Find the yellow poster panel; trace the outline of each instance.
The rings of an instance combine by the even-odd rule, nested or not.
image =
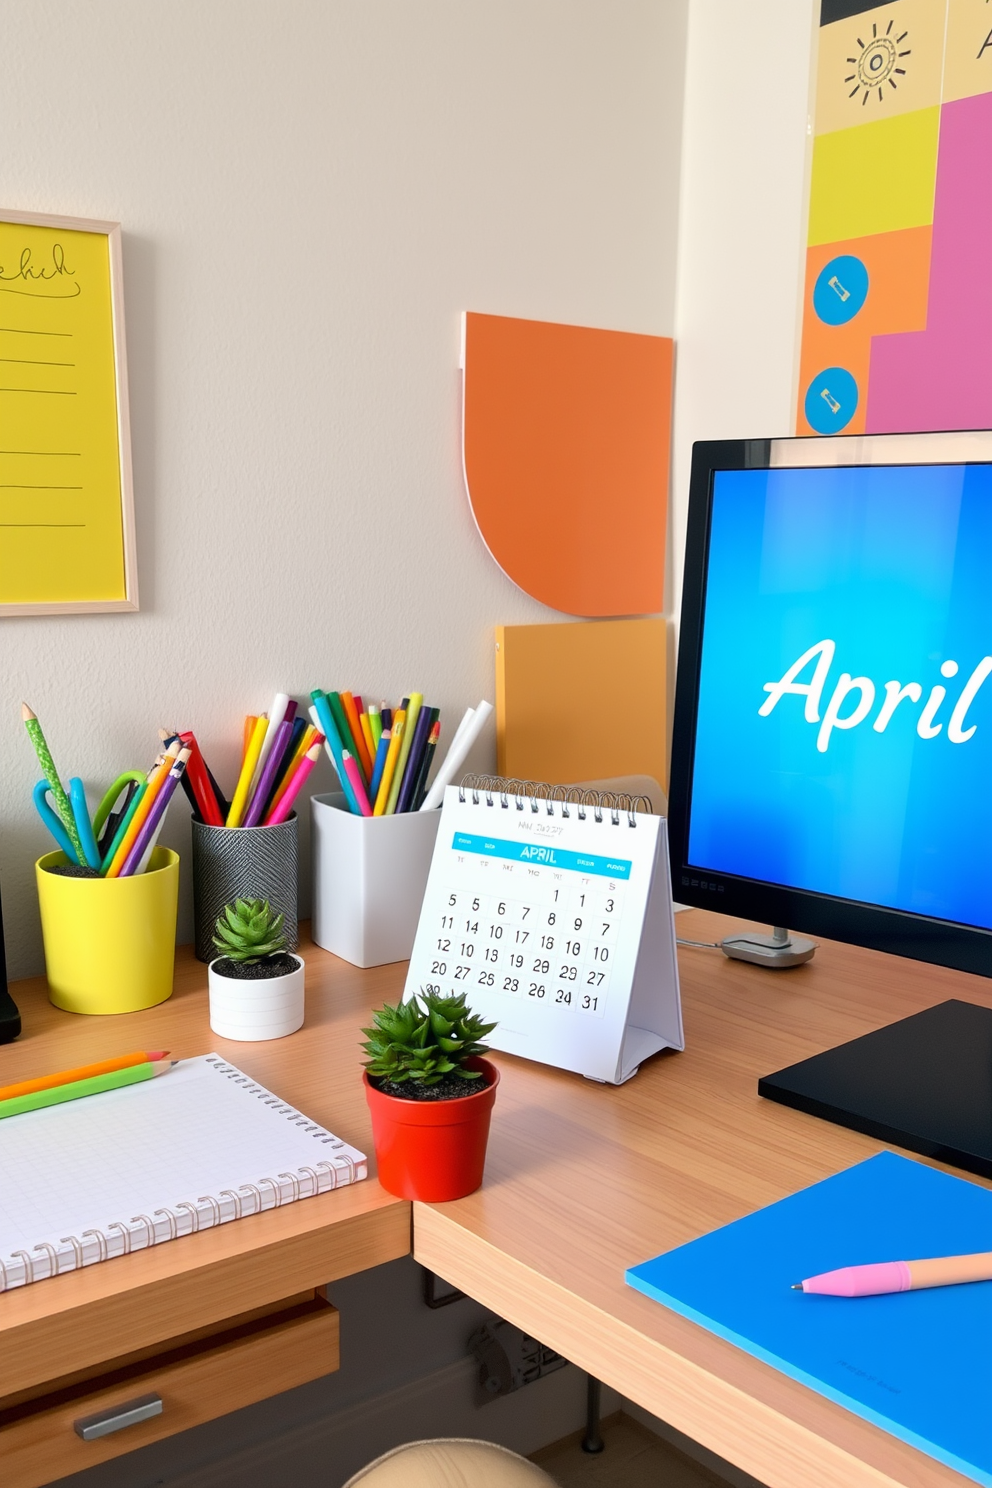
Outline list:
[[[137,602],[120,267],[120,229],[118,224],[0,212],[0,615],[137,609]]]

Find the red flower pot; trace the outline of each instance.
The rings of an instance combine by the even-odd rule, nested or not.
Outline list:
[[[383,1187],[398,1197],[433,1202],[452,1200],[476,1191],[482,1183],[491,1113],[500,1074],[494,1065],[484,1058],[477,1057],[466,1061],[466,1068],[481,1070],[487,1083],[466,1096],[433,1101],[409,1100],[385,1094],[370,1083],[367,1074],[363,1074],[367,1100],[370,1108],[379,1179]]]

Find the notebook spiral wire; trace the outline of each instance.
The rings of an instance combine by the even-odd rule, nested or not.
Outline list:
[[[336,1188],[355,1180],[355,1162],[343,1149],[344,1143],[220,1058],[208,1061],[219,1074],[233,1080],[281,1115],[305,1128],[321,1145],[330,1145],[333,1156],[300,1166],[296,1172],[280,1172],[276,1177],[262,1176],[236,1190],[224,1189],[217,1195],[200,1195],[194,1203],[186,1199],[154,1210],[154,1216],[141,1214],[108,1222],[103,1229],[87,1229],[79,1236],[60,1236],[59,1245],[71,1248],[68,1256],[49,1240],[33,1245],[33,1254],[21,1249],[12,1251],[7,1261],[0,1257],[0,1292],[107,1260],[114,1254],[130,1254],[135,1249],[143,1249],[290,1202]],[[24,1278],[16,1277],[10,1261],[20,1261]],[[93,1242],[97,1253],[91,1257],[86,1256],[86,1242]],[[284,1195],[284,1184],[290,1188],[291,1198]],[[158,1219],[166,1233],[159,1234]]]

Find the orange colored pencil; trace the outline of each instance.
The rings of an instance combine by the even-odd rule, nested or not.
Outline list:
[[[371,780],[372,762],[365,740],[354,698],[351,693],[346,691],[339,694],[355,744],[354,754],[360,764],[366,788]],[[347,748],[347,741],[342,741],[343,746]]]
[[[170,1051],[138,1051],[130,1054],[37,1078],[0,1087],[0,1101],[15,1098],[62,1085],[94,1077],[139,1064],[164,1060]]]
[[[104,876],[108,878],[117,878],[157,796],[183,746],[178,736],[161,758],[161,762],[149,773],[148,784],[115,855]]]
[[[368,753],[374,770],[374,763],[377,746],[373,735],[369,716],[366,711],[359,714],[359,721]]]

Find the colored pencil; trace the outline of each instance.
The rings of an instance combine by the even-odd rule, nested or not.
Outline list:
[[[275,729],[275,737],[270,743],[268,757],[260,772],[256,772],[256,782],[253,788],[250,801],[242,823],[245,828],[256,827],[262,819],[265,807],[281,764],[284,747],[292,732],[293,720],[284,718]],[[268,734],[272,733],[271,725]]]
[[[184,731],[180,735],[181,742],[189,749],[190,753],[182,783],[189,783],[193,794],[198,814],[204,823],[214,826],[224,826],[224,821],[214,789],[206,768],[195,734],[190,731]]]
[[[55,1086],[0,1102],[0,1119],[90,1096],[148,1080],[168,1073],[178,1061],[165,1060],[132,1065],[101,1075]]]
[[[351,811],[358,816],[361,812],[350,781],[344,771],[342,757],[343,745],[330,704],[329,697],[319,689],[315,689],[311,694],[313,705],[310,711],[315,723],[324,733],[326,750],[333,763],[341,788],[345,795]]]
[[[64,826],[80,864],[86,863],[86,859],[69,799],[61,783],[48,745],[35,713],[27,704],[22,703],[22,719],[35,750],[45,776],[51,789],[56,811]]]
[[[135,811],[132,815],[122,839],[105,873],[108,878],[118,877],[134,842],[145,821],[157,795],[165,781],[182,746],[177,738],[168,748],[160,763],[156,765],[150,773],[146,788]]]
[[[139,788],[139,782],[130,780],[125,788],[121,804],[107,816],[98,846],[101,858],[101,865],[112,840],[129,809]]]
[[[372,811],[361,775],[357,763],[348,751],[343,750],[343,765],[346,773],[351,782],[362,816],[372,816]]]
[[[346,690],[339,695],[354,743],[353,755],[360,765],[365,783],[371,779],[372,763],[361,726],[359,715],[352,694]]]
[[[399,755],[402,745],[406,715],[401,708],[396,714],[391,734],[390,745],[374,807],[373,815],[380,816],[387,814],[387,805]]]
[[[273,792],[264,812],[260,825],[268,825],[274,813],[278,812],[284,795],[288,790],[302,761],[310,749],[316,745],[320,750],[325,744],[325,737],[317,727],[307,724],[301,737],[299,747],[285,772],[277,789]]]
[[[189,750],[182,747],[158,792],[146,817],[136,836],[120,870],[119,876],[128,876],[143,871],[157,839],[169,803],[185,770],[189,756]]]
[[[291,704],[287,694],[280,692],[275,694],[268,712],[269,725],[263,740],[252,784],[250,800],[252,801],[263,771],[268,761],[269,755],[277,742],[276,733],[287,714],[287,710],[292,706],[290,721],[295,713],[295,703]]]
[[[256,718],[251,737],[244,759],[226,824],[230,828],[238,827],[241,823],[247,805],[249,791],[268,725],[267,715],[263,714]]]
[[[123,815],[108,849],[104,854],[101,864],[101,876],[106,876],[110,866],[116,856],[135,814],[141,805],[142,800],[148,789],[148,779],[138,787],[130,804]],[[149,774],[149,781],[154,773],[156,766]]]
[[[340,694],[332,691],[326,694],[341,743],[342,748],[348,748],[351,753],[356,754],[357,749],[346,712],[344,708]]]
[[[168,1057],[169,1051],[137,1051],[132,1053],[36,1078],[0,1087],[0,1101],[19,1097],[64,1084],[72,1083],[143,1063],[152,1063],[164,1060]]]
[[[245,719],[243,727],[243,735],[241,765],[243,766],[245,758],[253,736],[255,726],[257,722],[257,715],[248,715]]]
[[[415,692],[410,695],[408,700],[404,730],[400,751],[390,788],[385,814],[395,814],[406,768],[423,704],[423,694]]]
[[[383,702],[380,712],[381,723],[383,730],[392,728],[393,716],[393,711]]]
[[[408,803],[404,809],[411,811],[417,809],[416,801],[425,777],[425,765],[429,768],[430,759],[433,751],[429,751],[430,740],[438,723],[440,710],[436,708],[427,709],[428,717],[428,723],[422,749],[415,767],[415,777],[412,783],[411,793]]]
[[[266,819],[272,805],[291,776],[295,764],[305,750],[313,741],[313,728],[304,716],[298,714],[292,721],[289,735],[282,749],[282,755],[276,775],[263,809],[262,820]]]
[[[373,764],[374,762],[374,755],[377,750],[383,727],[380,709],[373,704],[370,704],[368,710],[368,718],[374,747],[373,754]]]
[[[315,743],[303,758],[286,790],[267,820],[266,825],[274,825],[287,819],[291,813],[295,799],[319,757],[321,745]]]
[[[359,714],[359,721],[368,754],[373,767],[376,751],[376,743],[371,726],[371,721],[366,711]]]
[[[373,769],[373,773],[369,791],[370,799],[374,801],[377,795],[386,761],[392,736],[391,729],[385,729],[380,736]]]
[[[431,708],[421,706],[412,730],[413,736],[404,766],[402,750],[398,769],[403,768],[403,776],[397,796],[395,809],[398,814],[410,810],[413,795],[419,776],[420,767],[433,719]]]
[[[440,734],[440,722],[436,721],[433,725],[427,745],[414,799],[410,810],[419,811],[427,792],[429,774],[432,761]]]

